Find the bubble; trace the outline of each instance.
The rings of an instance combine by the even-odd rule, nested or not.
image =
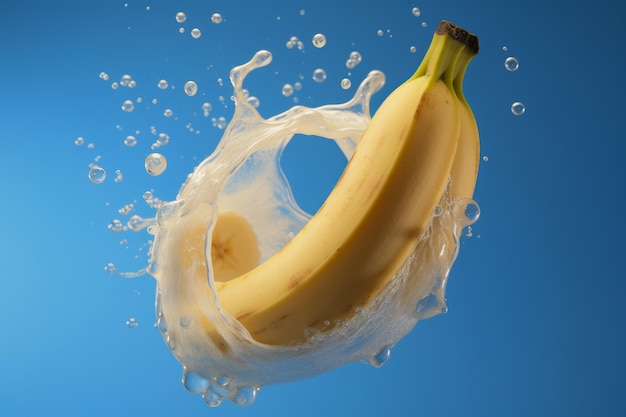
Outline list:
[[[79,137],[75,139],[74,143],[76,146],[80,146],[84,144],[84,139],[83,137]]]
[[[169,118],[170,117],[172,116],[173,112],[171,109],[165,109],[163,115],[164,113],[164,116]]]
[[[105,265],[104,269],[107,273],[111,274],[115,274],[116,272],[116,266],[112,263],[110,262]]]
[[[134,206],[134,204],[132,203],[128,203],[130,204],[127,204],[118,210],[119,213],[123,215],[127,215],[133,210]]]
[[[191,36],[195,39],[197,39],[201,37],[201,33],[200,29],[197,28],[193,28],[191,32]]]
[[[349,58],[346,62],[346,68],[351,69],[352,69],[356,66],[356,62],[350,59]]]
[[[115,90],[118,88],[118,84],[117,82],[113,82],[111,85],[111,88]]]
[[[124,231],[124,227],[123,223],[119,220],[118,219],[114,219],[109,223],[108,228],[111,232],[116,233],[120,233]]]
[[[349,59],[350,59],[356,62],[357,66],[362,60],[362,57],[360,53],[357,51],[352,51],[350,54]]]
[[[419,8],[417,7],[413,7],[412,10],[412,14],[417,17],[419,17],[421,14],[421,12]]]
[[[285,84],[282,88],[282,95],[286,97],[288,97],[292,95],[294,91],[294,89],[292,85],[290,84]]]
[[[133,329],[137,327],[138,325],[138,323],[136,319],[132,317],[126,321],[126,323],[127,327]]]
[[[88,175],[88,177],[90,181],[96,184],[100,184],[101,183],[105,180],[106,176],[106,171],[101,167],[97,165],[93,165],[90,169]]]
[[[503,46],[502,49],[502,50],[506,52],[507,50],[508,52],[508,47],[507,46]]]
[[[179,33],[183,34],[184,32],[185,34],[185,29],[184,27],[180,27],[179,29]]]
[[[146,157],[145,162],[145,168],[148,174],[153,176],[157,176],[163,173],[167,166],[167,162],[164,156],[158,153],[151,153]]]
[[[223,19],[221,14],[219,13],[213,13],[211,17],[211,21],[215,24],[219,24],[221,23]]]
[[[325,81],[327,77],[325,70],[319,68],[314,70],[312,78],[313,78],[313,80],[319,83],[321,83]]]
[[[121,171],[121,170],[117,169],[119,170],[114,171],[116,172],[116,177],[114,178],[114,182],[117,183],[121,182],[123,179],[123,175]]]
[[[326,39],[325,35],[318,33],[313,36],[312,41],[313,45],[317,48],[323,48],[326,44]]]
[[[168,88],[168,84],[167,80],[162,79],[157,83],[158,88],[163,90]]]
[[[103,72],[102,71],[99,75],[99,78],[106,81],[107,80],[109,80],[109,75],[107,73]]]
[[[124,144],[129,147],[132,147],[136,145],[137,143],[137,139],[132,135],[128,135],[124,140]]]
[[[487,162],[488,160],[488,156],[483,156],[483,158],[482,158],[484,162]]]
[[[425,28],[426,26],[427,28],[427,22],[423,22],[422,21],[421,26]]]
[[[519,102],[514,102],[511,107],[511,111],[514,115],[519,116],[525,113],[525,106],[523,103]]]
[[[480,208],[477,203],[476,203],[472,201],[468,203],[465,207],[464,213],[467,219],[472,223],[476,222],[478,219],[480,215]]]
[[[186,316],[185,317],[181,317],[179,322],[181,327],[186,329],[189,328],[192,322],[192,317]]]
[[[227,126],[227,122],[225,118],[226,117],[220,117],[217,119],[217,123],[216,125],[219,129],[223,129]]]
[[[125,100],[122,104],[121,109],[126,112],[132,112],[134,109],[134,104],[132,100]]]
[[[185,83],[184,88],[185,93],[189,96],[194,96],[197,92],[198,87],[195,81],[191,80]]]
[[[122,76],[120,80],[120,85],[123,86],[128,87],[131,81],[132,81],[132,77],[130,75],[126,74]]]
[[[511,72],[515,71],[519,68],[519,64],[518,60],[514,57],[507,57],[505,61],[504,65],[507,70]]]
[[[410,48],[410,52],[413,53],[417,52],[416,51],[416,47],[415,46],[411,46]]]
[[[212,107],[210,103],[206,102],[202,104],[202,108],[204,112],[210,112],[212,109]]]
[[[382,29],[378,29],[377,31],[377,35],[380,37],[382,37],[384,35],[384,31]]]
[[[182,23],[186,21],[186,14],[183,12],[178,12],[175,17],[177,22],[180,23]]]
[[[351,86],[351,81],[347,78],[343,78],[341,81],[341,87],[345,90],[350,88]]]
[[[374,357],[369,360],[369,363],[376,368],[380,368],[381,367],[390,359],[391,353],[391,346],[387,345],[382,348]]]

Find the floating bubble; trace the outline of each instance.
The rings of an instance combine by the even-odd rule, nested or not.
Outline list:
[[[132,77],[130,75],[126,74],[122,76],[120,80],[120,85],[123,86],[128,87],[131,81],[132,81]]]
[[[126,323],[127,327],[133,329],[137,327],[138,325],[138,323],[136,319],[132,317],[126,321]]]
[[[477,221],[480,215],[480,208],[477,203],[476,203],[472,201],[467,204],[464,211],[466,218],[471,222],[469,223],[473,223]]]
[[[413,53],[417,52],[416,51],[416,47],[415,46],[411,46],[410,48],[410,52]]]
[[[324,69],[319,68],[314,70],[312,78],[313,78],[313,80],[319,83],[321,83],[325,81],[327,77],[327,75]]]
[[[317,48],[323,48],[326,44],[326,38],[324,34],[318,33],[313,36],[312,41],[313,45]]]
[[[163,90],[168,88],[168,84],[167,80],[162,79],[157,83],[158,88]]]
[[[180,23],[182,23],[186,21],[186,14],[183,12],[178,12],[175,17],[177,22]]]
[[[345,90],[350,88],[351,87],[351,83],[350,79],[347,78],[343,78],[341,81],[341,87]]]
[[[525,113],[525,106],[523,103],[519,102],[514,102],[511,107],[511,111],[514,115],[519,116]]]
[[[507,57],[505,61],[504,65],[507,70],[511,72],[515,71],[519,68],[519,64],[518,60],[514,57]]]
[[[417,17],[419,17],[421,14],[421,12],[419,8],[417,7],[413,7],[412,12],[413,15]]]
[[[299,82],[295,82],[293,86],[294,86],[294,90],[296,91],[300,91],[302,87],[302,84]]]
[[[92,165],[88,173],[88,177],[90,181],[96,184],[100,184],[101,183],[105,180],[106,176],[106,171],[101,167],[97,165]]]
[[[427,22],[423,22],[422,21],[421,26],[425,28],[426,26],[427,28]]]
[[[377,35],[380,37],[382,37],[384,35],[384,31],[382,29],[378,29],[377,31]]]
[[[288,97],[292,95],[294,91],[294,89],[292,85],[290,84],[285,84],[282,88],[282,95],[286,97]]]
[[[162,155],[158,153],[151,153],[146,157],[145,162],[145,168],[147,173],[153,176],[157,176],[161,174],[166,170],[167,164],[166,158]]]
[[[487,162],[488,160],[488,156],[483,156],[483,158],[482,158],[484,162]]]
[[[132,112],[134,109],[134,104],[132,100],[125,100],[122,104],[121,108],[122,108],[123,111],[128,112]]]
[[[118,219],[114,219],[109,223],[108,228],[111,232],[116,233],[120,233],[124,231],[124,227],[123,223],[119,220]]]
[[[213,13],[211,17],[211,21],[216,24],[220,24],[221,23],[223,19],[221,14],[219,13]]]
[[[123,175],[121,171],[121,170],[117,169],[119,170],[114,171],[116,172],[116,177],[114,178],[114,182],[117,183],[121,182],[123,179]]]
[[[118,84],[117,82],[113,82],[111,85],[111,88],[115,90],[118,89]]]
[[[99,78],[106,81],[107,80],[109,80],[109,75],[107,73],[103,72],[102,71],[99,75]]]
[[[79,137],[75,139],[74,144],[77,146],[82,146],[84,143],[84,139],[83,137]]]
[[[198,87],[195,81],[191,80],[185,83],[184,88],[185,93],[189,96],[193,96],[197,93]]]
[[[210,112],[212,109],[212,107],[210,103],[206,102],[202,104],[202,108],[204,112]]]
[[[191,32],[191,36],[195,39],[197,39],[201,37],[201,33],[200,29],[197,28],[193,28]]]
[[[163,115],[164,113],[164,116],[169,118],[170,117],[172,116],[173,112],[171,109],[165,109]]]
[[[503,46],[502,49],[502,50],[506,52],[507,50],[508,52],[508,47],[507,46]]]
[[[128,135],[124,140],[124,144],[129,147],[132,147],[136,145],[137,143],[137,139],[132,135]]]
[[[362,55],[357,51],[352,51],[350,54],[349,59],[350,59],[356,62],[357,66],[362,60]]]
[[[184,32],[185,34],[185,29],[184,27],[180,27],[179,29],[179,33],[183,34]]]

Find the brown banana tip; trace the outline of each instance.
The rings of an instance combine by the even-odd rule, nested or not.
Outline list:
[[[442,20],[436,30],[436,33],[440,35],[448,35],[452,37],[452,38],[468,47],[470,50],[476,54],[479,52],[479,44],[478,37],[475,35],[470,33],[464,29],[446,20]]]

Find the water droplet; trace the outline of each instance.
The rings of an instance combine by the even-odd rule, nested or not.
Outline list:
[[[145,168],[148,174],[153,176],[157,176],[163,173],[167,166],[167,162],[164,156],[158,153],[151,153],[146,157],[145,162]]]
[[[112,263],[110,262],[105,265],[104,270],[110,274],[115,274],[116,272],[116,266]]]
[[[519,116],[525,113],[525,107],[523,103],[519,102],[514,102],[511,107],[511,111],[514,115]]]
[[[350,88],[351,87],[351,83],[350,79],[347,78],[343,78],[341,81],[341,87],[345,90]]]
[[[415,46],[411,46],[410,48],[410,52],[413,53],[417,52],[416,51],[416,47]]]
[[[514,57],[507,57],[505,61],[504,65],[507,70],[511,72],[515,71],[519,68],[519,64],[518,60]]]
[[[121,108],[122,108],[123,111],[128,112],[132,112],[134,109],[134,104],[132,100],[125,100],[122,104]]]
[[[192,371],[188,371],[185,367],[183,373],[183,378],[182,380],[184,388],[189,392],[195,394],[203,392],[207,390],[209,386],[209,381],[196,373]]]
[[[377,35],[381,37],[384,35],[384,31],[382,29],[378,29],[377,31]]]
[[[256,395],[260,388],[246,387],[240,387],[234,397],[233,402],[237,405],[243,407],[250,406],[255,402]]]
[[[171,117],[173,113],[171,109],[165,109],[163,114],[164,114],[165,117]]]
[[[313,45],[317,48],[323,48],[326,44],[326,38],[324,34],[318,33],[313,36],[312,41]]]
[[[502,49],[502,50],[506,52],[507,50],[508,52],[508,47],[507,46],[503,46]]]
[[[213,13],[211,17],[211,21],[216,24],[220,24],[221,23],[223,19],[221,14],[219,13]]]
[[[106,171],[101,167],[97,165],[93,165],[90,169],[88,175],[90,181],[96,184],[100,184],[101,183],[105,180],[106,176]]]
[[[483,158],[482,158],[484,162],[487,162],[488,160],[488,156],[483,156]]]
[[[84,138],[82,137],[78,137],[74,142],[74,143],[76,146],[80,146],[84,144]]]
[[[426,26],[427,28],[427,22],[423,22],[422,21],[421,26],[425,28]]]
[[[168,82],[165,80],[163,79],[159,81],[157,85],[158,85],[158,88],[163,90],[168,88]]]
[[[119,233],[123,231],[124,231],[124,227],[123,223],[119,220],[117,219],[113,219],[108,226],[108,229],[114,233]]]
[[[325,70],[318,68],[319,69],[315,69],[313,73],[313,80],[319,83],[323,82],[326,80],[327,76]]]
[[[228,376],[224,375],[221,375],[214,378],[214,382],[215,382],[217,386],[222,387],[226,387],[230,382],[230,380]]]
[[[136,145],[137,143],[137,139],[132,135],[128,135],[124,140],[124,144],[129,147],[132,147]]]
[[[214,392],[209,388],[205,392],[202,397],[206,404],[210,406],[211,407],[218,407],[221,403],[223,399],[221,396]]]
[[[391,346],[387,345],[386,345],[373,357],[369,360],[369,363],[376,368],[379,368],[383,366],[389,359],[391,355]]]
[[[419,17],[421,14],[421,12],[419,8],[417,7],[413,7],[412,12],[413,15],[417,17]]]
[[[480,215],[480,208],[477,203],[476,203],[472,201],[465,205],[465,207],[464,214],[471,224],[477,221]]]
[[[186,21],[186,14],[183,12],[178,12],[175,17],[177,22],[180,23],[182,23]]]
[[[197,92],[198,87],[195,81],[191,80],[185,83],[184,88],[185,93],[189,96],[194,96]]]
[[[127,327],[133,329],[137,327],[138,325],[138,323],[136,319],[132,317],[126,321],[126,323]]]
[[[196,28],[195,28],[191,30],[191,36],[195,39],[199,39],[197,38],[201,37],[201,33],[200,29]]]
[[[288,97],[292,95],[294,91],[294,89],[292,85],[290,84],[285,84],[282,88],[282,95],[286,97]]]
[[[186,329],[190,327],[192,323],[192,317],[187,316],[185,317],[180,318],[180,325],[181,327]]]

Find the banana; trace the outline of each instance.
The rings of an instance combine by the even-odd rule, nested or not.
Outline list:
[[[283,345],[304,340],[304,329],[326,330],[329,323],[346,320],[380,293],[414,250],[431,224],[434,209],[440,202],[452,171],[456,164],[459,195],[467,196],[472,180],[460,174],[467,171],[465,158],[456,158],[462,128],[460,102],[454,83],[465,70],[457,67],[457,62],[466,47],[468,33],[446,22],[437,30],[423,63],[413,77],[390,94],[373,117],[343,174],[321,208],[303,229],[280,251],[268,260],[250,271],[235,278],[214,283],[220,307],[242,324],[256,341],[271,345]],[[463,155],[473,153],[463,148]]]

